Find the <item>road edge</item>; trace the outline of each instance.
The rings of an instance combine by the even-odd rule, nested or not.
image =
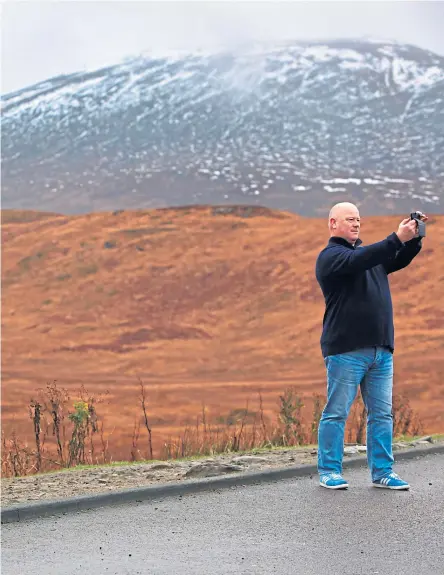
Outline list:
[[[184,481],[159,485],[153,485],[98,494],[77,496],[68,499],[50,500],[35,503],[15,505],[1,509],[1,524],[21,522],[26,520],[81,511],[86,511],[102,507],[144,502],[175,496],[179,496],[207,491],[214,491],[228,488],[282,480],[292,478],[303,477],[317,474],[317,464],[302,464],[302,465],[251,472]],[[424,456],[444,453],[444,444],[432,445],[429,446],[407,448],[406,451],[394,452],[395,462]],[[365,454],[355,457],[344,456],[343,469],[359,467],[367,464],[367,458]]]

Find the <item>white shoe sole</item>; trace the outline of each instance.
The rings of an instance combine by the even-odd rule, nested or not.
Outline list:
[[[325,483],[320,482],[320,486],[324,487],[324,488],[337,490],[340,489],[346,489],[350,486],[347,484],[343,484],[334,486],[330,486],[323,484]]]
[[[380,488],[388,489],[393,490],[409,490],[409,485],[405,486],[389,486],[381,484],[373,484],[373,487]]]

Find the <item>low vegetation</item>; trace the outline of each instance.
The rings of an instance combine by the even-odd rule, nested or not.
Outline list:
[[[140,392],[136,409],[131,443],[129,450],[131,461],[162,459],[172,459],[288,446],[311,445],[317,443],[317,431],[326,396],[315,394],[310,398],[301,397],[295,386],[288,386],[278,397],[274,422],[264,415],[262,395],[258,392],[255,409],[251,409],[248,401],[244,408],[233,409],[227,416],[219,416],[212,421],[208,418],[206,406],[202,405],[194,426],[186,425],[178,435],[156,445],[156,434],[152,424],[155,414],[150,413],[148,391],[143,381],[139,379]],[[100,415],[100,404],[105,400],[105,396],[97,396],[81,386],[76,398],[71,398],[66,390],[54,381],[38,391],[29,401],[29,416],[33,429],[34,441],[31,445],[21,439],[13,429],[8,436],[2,431],[2,477],[14,477],[83,465],[105,464],[114,462],[105,434],[105,420]],[[395,395],[393,405],[394,436],[416,436],[423,432],[421,422],[410,406],[408,399],[402,395]],[[351,411],[346,430],[346,442],[365,444],[366,411],[359,393]]]

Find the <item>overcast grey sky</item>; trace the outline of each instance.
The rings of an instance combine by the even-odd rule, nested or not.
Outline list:
[[[423,0],[414,1],[316,0],[278,2],[230,1],[221,2],[203,1],[198,2],[146,1],[94,1],[57,0],[44,2],[8,0],[2,4],[2,79],[1,92],[4,94],[59,74],[91,69],[118,62],[125,57],[149,50],[209,48],[222,45],[229,47],[250,40],[297,39],[320,39],[369,36],[411,43],[444,55],[444,0],[431,1]]]

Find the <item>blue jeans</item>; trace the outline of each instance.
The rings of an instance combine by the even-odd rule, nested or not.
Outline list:
[[[373,481],[377,480],[391,472],[394,461],[392,453],[393,423],[392,412],[393,356],[389,350],[381,347],[372,347],[346,353],[325,357],[327,373],[327,401],[320,420],[318,432],[318,470],[320,475],[329,472],[342,473],[345,423],[360,385],[361,393],[367,412],[367,459]]]

